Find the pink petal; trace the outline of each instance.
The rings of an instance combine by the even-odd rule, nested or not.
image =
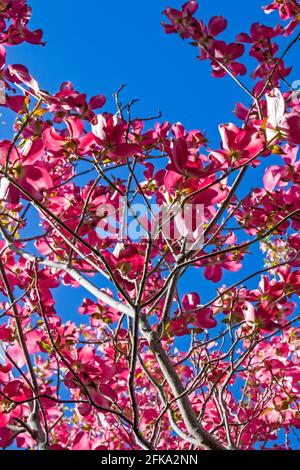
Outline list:
[[[8,66],[8,70],[12,79],[15,83],[22,83],[26,85],[30,90],[34,92],[35,95],[39,95],[39,87],[37,81],[31,76],[26,68],[27,67],[17,64],[15,65],[10,65]]]
[[[35,139],[34,141],[29,142],[29,146],[26,149],[26,159],[25,157],[26,164],[31,163],[29,164],[33,164],[35,163],[40,159],[43,154],[44,150],[44,146],[43,141],[40,137],[39,139]]]
[[[286,126],[288,130],[288,139],[289,143],[296,144],[300,144],[300,114],[296,112],[292,112],[292,113],[287,114],[284,119],[284,127]]]
[[[224,17],[220,16],[216,16],[212,18],[211,18],[208,25],[208,34],[211,36],[216,36],[222,32],[227,28],[227,21]]]
[[[2,70],[5,65],[6,61],[6,48],[5,50],[4,46],[0,45],[0,70]]]
[[[67,126],[69,130],[69,135],[71,139],[77,140],[82,135],[84,130],[84,126],[82,120],[76,116],[69,116],[65,121]]]
[[[255,311],[254,307],[250,302],[246,301],[244,302],[245,306],[243,309],[244,318],[247,323],[251,323],[255,322]]]
[[[141,146],[137,144],[123,143],[114,146],[114,147],[111,151],[110,149],[109,155],[115,157],[131,157],[135,155],[141,151]]]
[[[213,316],[211,309],[207,308],[205,309],[200,309],[197,313],[192,316],[192,320],[191,321],[192,325],[198,327],[198,328],[207,329],[214,328],[217,326],[217,322],[215,318]]]
[[[55,152],[59,151],[64,147],[65,143],[65,142],[64,138],[59,135],[53,128],[48,127],[44,130],[43,135],[43,141],[45,145],[46,148]]]
[[[106,97],[105,96],[100,94],[100,95],[95,96],[90,99],[89,104],[90,109],[94,110],[97,109],[101,108],[105,105],[106,101]]]
[[[228,123],[230,124],[223,124],[219,126],[219,130],[222,140],[222,145],[225,150],[230,150],[234,148],[237,135],[239,134],[240,130],[237,126],[232,123]]]
[[[187,311],[193,310],[193,309],[197,308],[200,304],[200,297],[198,293],[193,292],[187,294],[183,297],[182,302],[183,308]]]
[[[205,278],[214,282],[219,282],[222,278],[222,269],[220,265],[218,264],[214,265],[210,265],[205,268],[204,273]]]
[[[281,178],[280,166],[272,166],[267,169],[263,178],[264,186],[267,191],[272,192],[280,180]]]
[[[273,129],[277,129],[280,124],[285,112],[285,102],[283,96],[278,88],[274,88],[266,97],[268,114],[268,123]]]
[[[107,124],[106,121],[105,117],[102,115],[97,115],[95,118],[94,122],[92,124],[92,130],[93,134],[101,140],[104,141],[106,138],[106,134],[105,129]]]

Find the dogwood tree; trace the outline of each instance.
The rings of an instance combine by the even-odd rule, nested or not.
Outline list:
[[[26,0],[0,0],[0,70],[4,93],[2,105],[14,120],[11,138],[0,139],[0,284],[1,298],[0,333],[1,346],[0,379],[0,446],[42,450],[161,449],[228,450],[232,449],[299,448],[300,334],[296,297],[300,290],[299,250],[300,246],[300,167],[297,152],[300,141],[300,109],[297,91],[289,81],[291,70],[285,55],[293,47],[298,47],[300,10],[297,0],[277,0],[264,8],[266,14],[273,13],[274,27],[253,22],[250,32],[232,32],[232,43],[221,39],[228,22],[224,17],[212,17],[207,25],[197,15],[197,1],[187,1],[180,10],[166,7],[165,33],[175,33],[194,46],[200,60],[206,60],[216,80],[227,75],[244,91],[244,103],[236,103],[234,121],[220,125],[221,145],[212,149],[202,131],[185,129],[184,124],[166,122],[160,117],[135,117],[134,102],[122,104],[122,87],[115,93],[116,109],[106,110],[104,95],[89,97],[66,81],[55,94],[49,94],[25,66],[6,63],[6,48],[25,42],[42,46],[42,30],[32,31],[29,24],[31,10]],[[70,288],[82,292],[82,302],[78,307],[82,322],[56,308],[54,296],[56,289],[66,293],[66,312]],[[250,170],[252,176],[264,161],[268,163],[263,179],[255,176],[246,195],[239,191]],[[207,284],[214,284],[216,294],[208,301],[202,301]],[[222,279],[225,270],[235,273],[235,282],[227,286]],[[248,53],[257,63],[255,70],[246,70]],[[254,86],[247,88],[242,77],[250,72]],[[191,272],[195,283],[184,281]]]

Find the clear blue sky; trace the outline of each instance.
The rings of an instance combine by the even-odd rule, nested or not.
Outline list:
[[[217,148],[219,144],[218,123],[234,120],[232,111],[236,102],[240,100],[247,104],[249,98],[228,78],[213,80],[208,63],[195,60],[198,51],[174,35],[166,35],[160,24],[163,19],[161,12],[167,6],[180,7],[182,0],[115,0],[110,2],[102,0],[29,0],[33,10],[32,26],[44,29],[44,37],[47,43],[45,47],[24,45],[12,48],[9,53],[9,62],[26,64],[43,88],[52,92],[57,91],[62,81],[71,80],[77,89],[92,95],[102,93],[109,97],[107,109],[113,110],[112,94],[123,83],[128,84],[125,99],[140,98],[137,113],[145,116],[155,113],[159,108],[163,113],[163,118],[174,122],[180,121],[188,128],[198,128],[206,131],[212,147]],[[265,15],[261,7],[269,0],[253,0],[245,2],[238,0],[200,0],[199,14],[205,21],[214,15],[225,15],[229,22],[229,27],[223,36],[226,41],[233,41],[237,33],[244,31],[248,32],[251,24],[256,21],[272,25],[279,20],[277,14]],[[242,191],[249,190],[249,186],[258,185],[268,160],[255,173],[255,178],[249,174]],[[300,79],[298,50],[293,50],[287,57],[287,65],[295,64],[293,79]],[[79,289],[72,295],[72,303],[68,298],[67,316],[79,306],[82,293]],[[210,298],[215,292],[213,283],[207,282],[205,297]],[[59,308],[65,302],[66,294],[60,291],[56,293]],[[185,290],[194,290],[192,274],[186,281]],[[241,276],[238,272],[233,278],[229,273],[223,280],[229,283]],[[248,78],[242,78],[247,83],[252,83]],[[245,65],[254,65],[253,60]]]

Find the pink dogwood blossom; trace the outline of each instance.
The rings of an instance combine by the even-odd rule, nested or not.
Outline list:
[[[300,144],[300,114],[296,112],[287,113],[285,109],[285,101],[279,89],[275,88],[266,96],[268,109],[268,114],[266,134],[269,142],[277,138],[287,140],[292,144]]]

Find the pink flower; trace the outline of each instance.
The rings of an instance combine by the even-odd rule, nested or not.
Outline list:
[[[244,46],[239,43],[235,43],[227,44],[223,41],[214,41],[211,47],[210,46],[210,51],[215,58],[220,62],[228,67],[235,76],[240,75],[245,75],[247,71],[244,65],[236,61],[236,59],[242,56],[244,52]],[[226,76],[227,72],[216,61],[212,60],[211,64],[213,71],[213,77],[220,78]],[[207,54],[205,53],[199,57],[200,59],[207,58]]]
[[[278,88],[274,88],[268,95],[266,95],[268,115],[267,122],[266,134],[268,142],[274,142],[279,139],[287,140],[290,144],[300,144],[300,114],[296,112],[285,113],[285,103],[283,95]]]
[[[167,165],[169,169],[174,170],[178,173],[187,176],[193,177],[206,175],[207,172],[203,168],[202,160],[203,156],[199,155],[199,150],[202,145],[205,144],[206,140],[203,134],[198,131],[192,131],[187,133],[182,125],[178,123],[171,127],[175,137],[171,141],[169,153],[171,161],[171,165]]]
[[[198,311],[192,314],[191,324],[197,328],[206,329],[215,328],[217,325],[217,320],[213,317],[213,313],[211,309],[209,308],[203,308]]]
[[[205,267],[204,274],[205,278],[214,282],[218,282],[222,279],[223,273],[222,268],[228,270],[232,272],[236,272],[240,270],[242,267],[241,263],[240,263],[236,261],[229,261],[231,260],[221,262],[217,262],[214,260],[212,260],[211,264]]]
[[[219,183],[217,183],[211,187],[205,188],[215,181],[215,177],[208,177],[204,179],[194,178],[190,178],[188,179],[181,175],[173,171],[168,170],[165,175],[164,181],[164,185],[169,197],[172,197],[181,193],[183,195],[195,193],[197,194],[189,199],[190,203],[195,203],[210,205],[215,204],[224,200],[227,194],[227,190]]]
[[[190,37],[193,38],[199,37],[200,26],[196,19],[192,15],[197,11],[198,7],[198,3],[196,1],[190,0],[182,6],[182,10],[180,11],[172,8],[168,8],[163,12],[167,17],[170,20],[171,24],[162,23],[167,34],[174,33],[178,33],[181,37],[185,39]]]
[[[116,160],[123,156],[128,158],[133,156],[141,151],[141,147],[139,144],[128,142],[127,129],[126,124],[121,120],[109,114],[96,115],[92,125],[92,131],[98,143],[103,147],[103,151],[107,157]]]
[[[6,94],[5,101],[5,103],[0,102],[0,105],[3,105],[9,108],[18,113],[22,111],[23,112],[27,111],[26,110],[25,101],[25,96],[19,95],[10,95]],[[0,47],[0,78],[3,79],[7,78],[7,71],[5,70],[6,58],[6,50],[1,44]],[[7,83],[5,87],[8,87]]]
[[[4,46],[0,45],[0,71],[2,71],[5,65],[6,61],[6,48],[5,50]]]
[[[227,27],[228,22],[227,21],[223,16],[213,16],[209,21],[208,27],[207,30],[207,35],[210,36],[214,37],[224,31]]]
[[[1,22],[0,35],[0,42],[9,45],[19,44],[25,41],[31,44],[35,44],[44,45],[42,38],[43,33],[41,29],[33,31],[27,28],[31,15],[31,9],[25,0],[1,0],[0,5],[0,18]],[[9,20],[10,18],[12,22],[7,21],[7,25],[5,20]]]
[[[285,166],[273,165],[267,168],[263,179],[265,188],[267,191],[272,192],[277,185],[281,187],[285,186],[291,181],[296,183],[299,179],[300,169],[300,162],[297,158],[298,147],[287,144],[281,149],[285,152],[282,156]]]
[[[52,187],[53,183],[44,163],[40,158],[44,151],[44,148],[41,140],[36,140],[30,143],[25,155],[19,154],[19,153],[16,147],[12,147],[9,160],[9,171],[17,183],[35,199],[39,201],[43,200],[43,191]],[[21,196],[20,191],[11,184],[6,178],[2,177],[0,184],[0,199],[3,199],[12,204],[18,204]],[[2,141],[0,144],[0,164],[5,168],[8,152],[11,144],[7,141]]]
[[[279,324],[272,319],[272,317],[268,311],[263,308],[263,306],[259,306],[255,313],[255,320],[258,327],[259,328],[264,332],[272,332],[279,328],[280,326]]]
[[[136,273],[137,275],[143,267],[144,263],[144,258],[133,244],[128,244],[126,245],[122,243],[118,243],[115,248],[113,254],[114,261],[112,263],[116,269],[120,269],[124,274],[127,273],[130,278],[134,278]]]
[[[192,292],[193,293],[186,294],[182,299],[182,305],[185,310],[188,311],[192,310],[200,306],[200,297],[198,293]]]
[[[94,110],[97,109],[101,108],[105,105],[106,101],[106,98],[103,94],[95,96],[90,99],[89,104],[90,109]]]
[[[207,27],[202,20],[198,21],[201,28],[201,36],[199,40],[199,45],[205,46],[206,48],[211,49],[214,44],[214,38],[217,36],[227,28],[227,21],[224,17],[220,16],[214,16],[210,20]],[[207,58],[206,54],[203,50],[203,58]]]
[[[217,323],[216,319],[213,317],[213,313],[211,309],[207,308],[201,308],[200,303],[200,297],[197,293],[194,292],[187,294],[183,297],[182,301],[182,305],[186,313],[189,317],[189,323],[198,328],[204,329],[208,329],[216,327]]]
[[[5,448],[9,445],[12,444],[14,436],[14,433],[7,428],[6,425],[2,427],[0,427],[0,447],[4,449]]]
[[[87,96],[85,93],[81,93],[75,90],[73,84],[70,82],[64,82],[61,86],[59,91],[54,96],[55,100],[51,106],[50,109],[51,112],[58,112],[63,113],[66,117],[70,114],[67,113],[72,110],[73,111],[81,114],[87,106],[86,100]]]
[[[82,305],[78,310],[79,313],[85,315],[91,315],[92,319],[97,320],[101,320],[107,323],[112,323],[118,321],[120,316],[119,312],[115,309],[104,304],[103,302],[99,301],[99,303],[94,302],[89,299],[85,298]],[[108,290],[107,294],[112,295],[112,293]]]
[[[270,40],[282,33],[282,26],[278,25],[274,28],[256,22],[251,25],[250,35],[243,33],[237,35],[236,40],[239,42],[243,42],[257,45],[256,46],[256,50],[258,49],[258,45],[262,48],[270,46]],[[253,50],[254,53],[254,47]]]
[[[249,301],[245,301],[244,304],[243,311],[245,322],[248,324],[255,323],[255,309],[253,305]]]
[[[286,113],[283,123],[284,128],[286,128],[288,133],[288,141],[293,144],[300,144],[300,114],[297,112],[292,112],[287,114]]]
[[[88,432],[81,431],[80,433],[79,431],[75,438],[72,446],[72,450],[77,451],[81,450],[82,451],[91,450],[91,442],[90,437]]]
[[[211,152],[210,156],[226,166],[233,166],[243,164],[252,159],[253,157],[258,156],[264,147],[263,136],[255,129],[240,129],[235,125],[231,123],[218,126],[221,136],[223,150]]]
[[[84,154],[88,152],[93,145],[95,141],[93,134],[91,133],[84,134],[84,127],[83,123],[81,119],[75,116],[69,116],[65,121],[69,132],[64,132],[60,134],[57,133],[53,127],[49,127],[44,130],[43,135],[43,140],[46,148],[51,151],[58,152],[63,150],[72,152],[76,151],[79,153]]]
[[[290,18],[299,14],[300,10],[300,8],[297,0],[274,0],[273,3],[272,3],[267,6],[263,7],[265,12],[265,13],[269,14],[274,11],[278,10],[279,15],[282,20],[286,20]]]
[[[211,264],[205,268],[204,273],[205,278],[214,282],[219,282],[222,278],[223,273],[222,272],[222,268],[220,264],[216,263],[213,263]]]

